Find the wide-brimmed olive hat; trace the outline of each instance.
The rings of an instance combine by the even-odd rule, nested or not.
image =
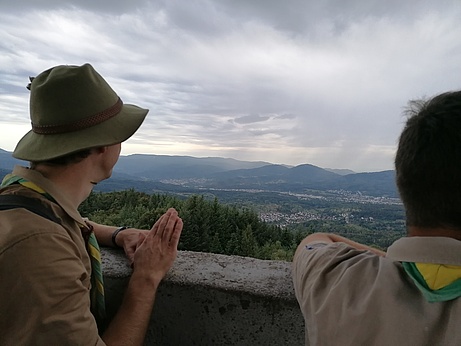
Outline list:
[[[56,66],[41,73],[35,78],[31,78],[30,91],[30,114],[32,129],[19,141],[12,156],[19,159],[36,162],[45,161],[78,151],[94,147],[107,146],[123,142],[133,135],[143,122],[148,110],[134,105],[124,104],[119,97],[97,71],[89,63],[81,66]]]

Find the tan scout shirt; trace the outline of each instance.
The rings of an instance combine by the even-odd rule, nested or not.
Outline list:
[[[450,238],[434,237],[409,237],[397,240],[388,250],[386,257],[380,257],[367,251],[359,251],[343,243],[334,243],[329,245],[316,243],[309,244],[293,260],[293,280],[296,295],[306,322],[306,345],[342,345],[361,345],[384,346],[407,345],[415,346],[424,345],[430,346],[443,345],[450,346],[461,345],[461,298],[445,302],[428,303],[402,267],[399,261],[407,261],[461,265],[461,242]]]
[[[80,230],[76,221],[83,222],[82,217],[52,183],[37,172],[21,167],[15,167],[13,173],[35,183],[52,195],[62,208],[51,202],[37,193],[20,185],[14,185],[1,190],[2,194],[19,194],[39,198],[49,205],[63,221],[64,227],[23,209],[0,211],[0,346],[31,345],[104,345],[98,334],[96,323],[90,311],[90,298],[89,293],[90,285],[91,265]]]

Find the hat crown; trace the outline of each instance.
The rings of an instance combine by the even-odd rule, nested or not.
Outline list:
[[[113,106],[118,101],[118,97],[116,93],[102,77],[90,64],[85,64],[81,66],[71,66],[63,65],[54,67],[45,71],[40,74],[31,82],[30,107],[30,116],[33,126],[56,126],[74,123],[102,112]]]
[[[30,116],[33,128],[20,139],[13,153],[14,158],[35,162],[41,162],[49,160],[82,150],[95,147],[108,146],[123,142],[133,135],[142,123],[149,110],[134,105],[123,103],[115,92],[102,77],[89,63],[81,66],[72,66],[62,65],[51,68],[41,73],[35,78],[30,78]]]

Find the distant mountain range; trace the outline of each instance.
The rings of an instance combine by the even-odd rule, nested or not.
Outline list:
[[[108,180],[98,184],[97,189],[103,191],[120,190],[130,188],[147,192],[178,191],[199,192],[208,189],[252,189],[301,193],[307,190],[346,190],[372,196],[398,197],[395,184],[395,174],[393,170],[379,172],[357,173],[347,170],[324,169],[310,164],[304,164],[293,167],[260,161],[256,162],[242,161],[233,159],[216,157],[200,158],[185,156],[151,155],[135,154],[121,157],[114,168],[113,176]],[[0,174],[7,174],[15,164],[25,164],[25,162],[13,158],[10,152],[0,149]]]

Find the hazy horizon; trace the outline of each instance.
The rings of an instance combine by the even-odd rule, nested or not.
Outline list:
[[[341,167],[326,167],[318,166],[308,162],[301,163],[296,165],[291,165],[282,163],[272,162],[264,160],[242,160],[230,157],[216,156],[203,156],[181,155],[158,154],[152,153],[147,154],[143,153],[122,154],[119,156],[126,157],[134,155],[155,156],[180,157],[190,157],[200,159],[205,159],[209,158],[212,159],[216,158],[221,159],[227,159],[246,162],[264,163],[276,165],[281,165],[289,167],[295,167],[301,165],[307,164],[315,166],[327,170],[345,171],[349,171],[353,173],[362,173],[387,171],[387,170],[369,171],[355,171],[347,168]],[[4,151],[11,154],[13,150],[8,150],[0,147],[0,151]],[[26,166],[27,161],[18,160],[23,162]],[[389,170],[394,170],[394,168],[390,168]]]

